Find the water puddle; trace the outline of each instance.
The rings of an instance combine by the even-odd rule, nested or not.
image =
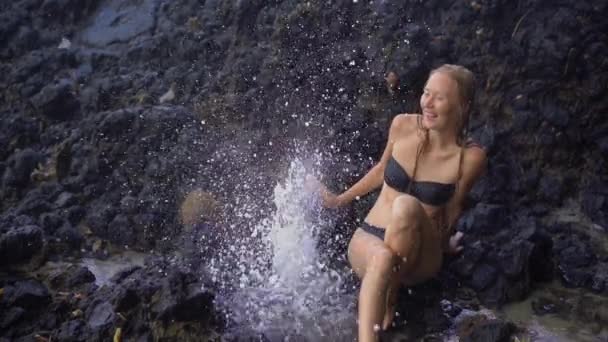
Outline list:
[[[145,254],[132,251],[124,251],[120,253],[111,255],[108,259],[82,258],[80,262],[81,265],[87,267],[95,276],[95,281],[96,285],[101,286],[109,284],[112,277],[120,271],[132,266],[144,266],[144,260],[147,255]]]
[[[499,311],[498,315],[513,322],[527,331],[520,335],[520,340],[533,341],[570,341],[591,342],[604,341],[608,340],[608,327],[602,326],[600,322],[594,322],[593,317],[597,315],[595,310],[600,306],[608,304],[608,298],[596,295],[580,289],[571,289],[565,288],[556,282],[535,290],[527,299],[521,302],[509,304]],[[533,309],[533,305],[552,312],[537,316]]]

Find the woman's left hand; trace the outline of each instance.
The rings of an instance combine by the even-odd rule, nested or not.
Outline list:
[[[464,235],[462,232],[459,231],[450,237],[448,247],[447,253],[450,254],[456,254],[460,253],[463,249],[464,248],[461,244],[461,239],[462,239]]]

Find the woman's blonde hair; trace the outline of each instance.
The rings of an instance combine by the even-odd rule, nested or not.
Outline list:
[[[460,110],[458,111],[459,119],[457,133],[457,141],[459,145],[464,145],[468,134],[468,130],[470,114],[472,108],[475,95],[475,79],[473,73],[465,67],[459,65],[449,64],[445,64],[431,71],[429,77],[437,73],[442,73],[447,75],[457,83]]]

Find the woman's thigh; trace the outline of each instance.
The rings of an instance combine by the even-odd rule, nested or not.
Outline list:
[[[402,257],[401,277],[403,283],[410,285],[418,283],[433,277],[440,270],[442,259],[441,237],[434,222],[429,217],[419,200],[409,195],[404,195],[399,197],[393,205],[392,222],[387,231],[384,242],[392,249],[394,253]]]
[[[374,235],[367,233],[361,229],[357,229],[350,241],[348,249],[348,258],[352,268],[361,280],[365,274],[369,260],[371,260],[374,254],[379,250],[388,248],[383,241]]]

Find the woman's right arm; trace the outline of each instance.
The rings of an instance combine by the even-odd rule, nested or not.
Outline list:
[[[367,174],[351,187],[340,195],[336,196],[326,191],[323,195],[326,206],[333,207],[345,206],[354,200],[355,198],[363,196],[376,189],[382,185],[384,172],[386,165],[392,154],[393,146],[396,140],[408,126],[411,126],[412,117],[407,114],[398,114],[393,120],[390,126],[387,144],[379,162],[367,172]]]

